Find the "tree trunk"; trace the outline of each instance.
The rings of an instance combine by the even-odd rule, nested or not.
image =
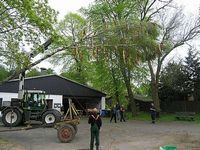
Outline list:
[[[158,65],[157,71],[155,75],[153,69],[151,62],[149,61],[148,60],[148,65],[150,70],[151,78],[151,83],[152,97],[154,103],[157,110],[158,111],[160,111],[160,100],[158,94],[158,82],[159,78],[160,66]]]
[[[126,68],[121,68],[122,73],[124,80],[127,90],[129,101],[131,108],[132,114],[133,116],[136,115],[137,111],[136,109],[136,105],[133,94],[130,81],[130,74],[125,72],[127,71],[125,70],[129,70]]]
[[[128,93],[129,100],[131,108],[132,114],[134,116],[135,116],[137,112],[136,107],[136,105],[133,94],[130,84],[126,84],[127,89]]]
[[[160,100],[158,94],[158,86],[156,82],[154,81],[151,82],[152,94],[152,98],[155,106],[158,112],[160,112]]]

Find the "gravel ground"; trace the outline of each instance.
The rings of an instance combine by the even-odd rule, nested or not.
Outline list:
[[[159,150],[159,147],[162,146],[169,145],[178,147],[179,150],[200,150],[200,125],[189,122],[184,122],[184,121],[161,123],[152,124],[147,121],[131,121],[114,123],[110,123],[108,118],[103,118],[103,125],[101,130],[100,139],[100,149],[103,150]],[[78,126],[78,131],[73,141],[69,143],[60,143],[57,137],[57,131],[52,128],[40,128],[22,131],[0,132],[0,138],[2,138],[9,141],[9,142],[18,144],[22,146],[17,149],[12,149],[12,145],[9,148],[4,146],[10,144],[0,144],[0,150],[19,150],[23,149],[32,150],[74,150],[87,149],[89,148],[90,134],[90,127],[87,123],[87,119],[82,119],[80,124]],[[2,126],[1,125],[0,130],[9,129]],[[15,145],[14,148],[18,148]]]

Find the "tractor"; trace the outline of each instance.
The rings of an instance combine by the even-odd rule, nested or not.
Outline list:
[[[53,126],[55,123],[60,121],[61,117],[61,115],[59,111],[54,109],[49,109],[47,103],[45,99],[45,93],[44,91],[36,90],[24,90],[23,93],[23,98],[21,99],[17,99],[11,103],[11,106],[7,106],[2,109],[2,121],[5,126],[17,126],[23,123],[30,123],[31,120],[40,121],[41,121],[43,125],[48,126]]]

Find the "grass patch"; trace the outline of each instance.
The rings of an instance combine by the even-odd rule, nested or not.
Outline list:
[[[150,113],[144,112],[138,112],[136,116],[132,116],[131,112],[129,112],[125,115],[127,115],[128,120],[138,120],[145,121],[149,121],[151,120],[151,116]],[[175,114],[165,113],[160,113],[160,117],[159,117],[158,121],[165,122],[165,121],[168,122],[172,121],[176,121],[176,119]]]
[[[180,121],[188,121],[188,122],[200,124],[200,113],[197,114],[194,120],[195,121],[183,120],[178,120],[176,119],[176,115],[172,113],[165,113],[161,112],[160,115],[160,117],[158,119],[159,122],[165,122]],[[132,116],[132,113],[130,112],[126,112],[126,115],[125,115],[128,120],[134,120],[147,121],[151,121],[151,118],[150,113],[144,112],[138,112],[136,116]]]
[[[127,112],[126,114],[126,118],[129,120],[139,120],[143,121],[147,120],[151,120],[150,115],[149,113],[143,112],[138,112],[136,116],[132,116],[132,113],[131,112]]]
[[[176,117],[175,114],[169,113],[161,113],[160,116],[159,121],[163,122],[167,122],[176,121]]]
[[[4,144],[8,143],[8,141],[4,139],[0,138],[0,144]]]
[[[195,123],[200,124],[200,113],[196,114],[196,116],[194,120],[195,120]]]

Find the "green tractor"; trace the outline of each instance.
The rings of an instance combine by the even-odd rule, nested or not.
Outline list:
[[[23,93],[22,99],[16,99],[12,104],[11,102],[11,106],[7,106],[2,109],[2,121],[4,125],[9,127],[14,126],[12,127],[17,126],[24,123],[30,123],[31,120],[40,121],[41,121],[43,125],[48,126],[53,126],[53,125],[61,120],[61,113],[57,110],[53,109],[49,109],[47,103],[45,99],[45,93],[44,91],[36,90],[24,90]]]

